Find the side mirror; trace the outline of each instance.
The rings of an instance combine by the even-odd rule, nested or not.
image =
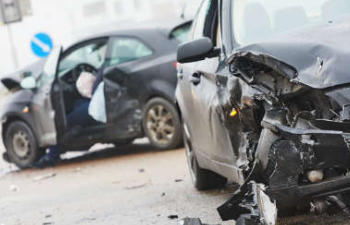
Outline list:
[[[25,78],[32,76],[32,72],[28,71],[24,72],[21,74],[21,77],[22,79]]]
[[[36,81],[34,77],[30,76],[28,77],[26,77],[21,81],[20,86],[24,89],[32,89],[36,88]]]
[[[220,53],[220,49],[215,49],[211,39],[207,38],[202,38],[197,40],[196,40],[183,44],[178,47],[177,56],[177,61],[180,63],[188,63],[203,60],[206,58],[215,57],[219,55]]]

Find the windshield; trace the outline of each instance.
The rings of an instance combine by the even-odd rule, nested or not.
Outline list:
[[[313,26],[321,24],[329,24],[334,23],[350,15],[350,0],[290,0],[286,1],[276,0],[233,0],[233,29],[236,42],[241,45],[261,41],[267,38],[305,26]]]
[[[67,71],[72,69],[78,65],[82,63],[86,63],[89,64],[95,68],[98,69],[101,67],[104,62],[105,57],[107,49],[107,39],[101,39],[99,40],[95,40],[77,48],[69,53],[69,54],[63,57],[60,63],[59,70],[59,76],[63,75]]]
[[[191,26],[191,23],[189,23],[187,24],[177,28],[171,32],[170,37],[172,39],[176,39],[180,44],[185,42],[188,41],[189,34]]]
[[[48,58],[45,65],[42,73],[39,78],[38,83],[39,86],[43,86],[42,85],[53,81],[55,77],[57,70],[58,61],[59,61],[62,47],[58,47],[54,49]]]

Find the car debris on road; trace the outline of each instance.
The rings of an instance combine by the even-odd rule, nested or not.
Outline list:
[[[218,208],[218,211],[223,221],[234,220],[236,221],[236,225],[254,224],[255,225],[275,225],[277,218],[277,209],[275,201],[271,201],[270,197],[266,193],[266,187],[262,184],[258,184],[254,182],[249,183],[244,185],[234,194],[232,198],[223,205]]]
[[[48,179],[52,178],[56,176],[56,173],[50,173],[46,174],[34,177],[33,180],[33,181],[37,182]]]
[[[177,215],[169,215],[168,218],[172,220],[177,219],[180,217]]]
[[[184,218],[183,220],[179,221],[178,225],[210,225],[208,224],[203,224],[201,220],[198,218]]]
[[[20,190],[19,186],[18,186],[14,184],[12,184],[11,186],[10,184],[9,190],[12,192],[18,192]]]

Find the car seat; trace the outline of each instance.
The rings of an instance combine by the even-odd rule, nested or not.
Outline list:
[[[116,51],[113,58],[114,58],[115,61],[116,59],[118,64],[134,60],[136,56],[135,53],[135,51],[130,47],[125,45],[121,45],[116,48]]]

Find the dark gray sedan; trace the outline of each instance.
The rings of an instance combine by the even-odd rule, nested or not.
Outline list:
[[[124,144],[132,142],[136,138],[147,136],[153,145],[161,149],[174,148],[182,144],[182,134],[178,110],[173,103],[175,98],[176,76],[176,48],[187,36],[191,22],[185,22],[169,28],[144,28],[115,31],[94,36],[79,42],[64,50],[60,48],[56,49],[45,62],[40,62],[20,72],[22,79],[32,80],[33,87],[22,88],[19,79],[5,77],[2,81],[7,88],[15,91],[2,111],[2,135],[6,148],[5,158],[19,167],[24,168],[31,166],[45,151],[47,147],[59,144],[67,151],[87,149],[96,143],[107,143]],[[88,72],[94,74],[103,73],[107,120],[107,124],[97,123],[93,126],[67,129],[66,116],[74,110],[75,103],[83,98],[79,93],[76,87],[76,82],[82,72]]]

